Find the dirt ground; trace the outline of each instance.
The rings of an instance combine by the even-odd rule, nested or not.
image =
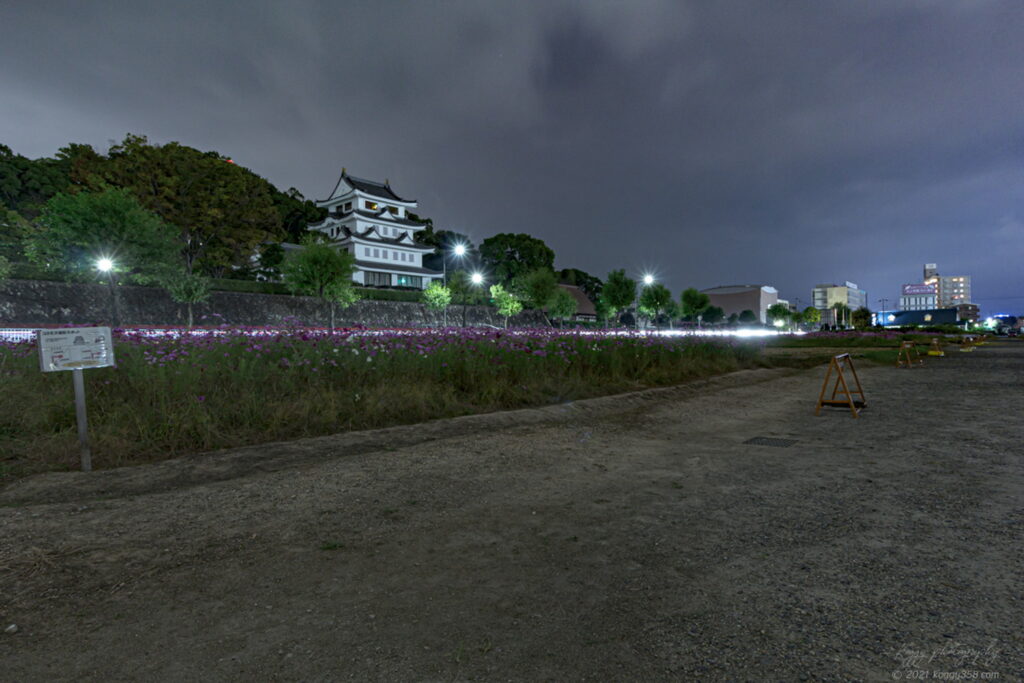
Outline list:
[[[565,405],[241,449],[123,470],[36,476],[0,490],[0,630],[0,681],[101,680],[896,680],[965,672],[969,680],[1020,680],[1024,659],[1024,343],[1003,343],[927,361],[921,368],[863,367],[868,406],[859,420],[838,409],[816,418],[813,409],[825,369],[748,371],[682,387]],[[757,436],[795,440],[789,447],[744,444]]]

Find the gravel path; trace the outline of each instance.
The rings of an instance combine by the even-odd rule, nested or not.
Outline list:
[[[862,368],[869,406],[858,420],[839,410],[816,418],[812,412],[824,371],[751,371],[693,386],[548,408],[244,449],[131,470],[35,477],[0,491],[0,629],[16,623],[16,632],[0,632],[0,680],[837,680],[889,680],[968,671],[966,680],[1020,680],[1024,665],[1024,343],[1007,343],[928,360],[922,369]],[[743,444],[755,436],[796,440],[786,448]]]

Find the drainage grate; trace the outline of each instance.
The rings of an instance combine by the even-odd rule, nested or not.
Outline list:
[[[798,442],[796,440],[779,438],[755,437],[742,442],[745,444],[767,446],[785,448],[793,445]]]

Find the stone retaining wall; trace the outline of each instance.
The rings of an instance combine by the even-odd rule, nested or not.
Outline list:
[[[106,285],[27,280],[10,280],[0,286],[0,327],[75,324],[109,324],[111,317],[111,302],[109,290]],[[307,326],[325,326],[329,324],[329,312],[323,303],[312,297],[214,291],[206,303],[193,305],[195,325],[214,325],[223,324],[247,326],[280,325],[295,321]],[[442,314],[417,303],[364,299],[347,309],[336,311],[336,326],[395,327],[419,327],[442,325]],[[187,321],[186,305],[174,303],[164,289],[154,287],[118,286],[116,292],[121,325],[184,325]],[[465,323],[470,326],[492,325],[502,327],[505,321],[492,307],[468,306],[465,312]],[[509,325],[540,328],[547,324],[541,313],[530,310],[512,318]],[[463,307],[455,305],[448,310],[449,325],[462,325]]]

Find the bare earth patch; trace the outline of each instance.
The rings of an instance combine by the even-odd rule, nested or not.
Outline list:
[[[17,623],[16,633],[0,632],[3,680],[471,680],[892,679],[892,671],[977,671],[1013,681],[1024,669],[1021,615],[1024,611],[1024,425],[1024,344],[996,344],[912,368],[862,367],[869,406],[857,421],[841,411],[812,415],[824,369],[747,371],[682,387],[578,403],[241,449],[124,470],[35,476],[0,491],[0,629]],[[757,436],[796,441],[786,448],[742,443]]]

